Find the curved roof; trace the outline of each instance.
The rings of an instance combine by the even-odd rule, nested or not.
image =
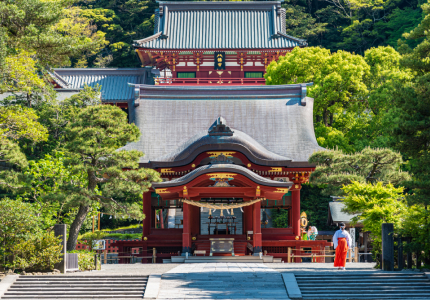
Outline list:
[[[200,167],[185,175],[179,178],[169,181],[152,183],[153,188],[164,188],[178,186],[186,184],[190,182],[201,175],[214,172],[230,172],[240,174],[245,176],[254,182],[262,185],[276,187],[283,187],[287,188],[292,186],[294,184],[291,182],[284,182],[272,180],[261,176],[255,173],[248,169],[238,165],[230,164],[217,164],[213,165],[207,165]]]
[[[136,109],[135,123],[141,131],[141,137],[139,141],[128,144],[121,149],[130,150],[138,150],[145,153],[140,162],[145,163],[162,159],[179,159],[185,157],[185,149],[187,145],[197,146],[200,142],[209,145],[214,145],[213,149],[234,150],[223,148],[229,143],[241,143],[243,146],[253,144],[247,148],[258,157],[270,160],[293,160],[288,166],[304,167],[309,166],[308,159],[313,152],[324,148],[320,147],[316,140],[313,123],[313,99],[306,97],[306,84],[293,84],[295,85],[251,86],[163,86],[138,85],[134,87],[139,89],[140,104]],[[212,144],[213,138],[206,137],[209,128],[215,120],[221,116],[225,118],[234,132],[233,137],[223,136],[216,145]]]
[[[155,162],[177,162],[177,165],[184,165],[192,162],[195,157],[202,152],[206,151],[221,150],[237,150],[243,152],[252,162],[264,165],[271,162],[280,162],[281,164],[292,160],[286,157],[276,154],[268,150],[258,142],[248,135],[238,130],[234,129],[231,130],[231,134],[210,134],[211,130],[214,126],[223,117],[220,117],[208,130],[200,132],[191,138],[176,149],[168,154],[155,159],[151,161],[151,165],[155,167],[159,164]],[[169,166],[173,166],[171,163]],[[225,126],[225,121],[223,125]]]

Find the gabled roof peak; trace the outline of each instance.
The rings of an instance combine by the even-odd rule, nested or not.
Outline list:
[[[209,135],[212,136],[232,136],[234,132],[225,124],[227,123],[225,119],[221,116],[220,116],[211,126],[208,131]]]

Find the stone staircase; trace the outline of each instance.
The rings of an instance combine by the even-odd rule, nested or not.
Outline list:
[[[333,274],[297,273],[295,275],[296,280],[302,294],[303,299],[430,299],[430,279],[424,273],[408,273],[356,272],[340,271]]]
[[[48,275],[44,276],[20,276],[0,299],[63,299],[70,299],[74,298],[79,299],[105,298],[120,299],[142,299],[147,285],[148,276],[135,276],[121,275],[109,276],[63,275],[53,276]]]

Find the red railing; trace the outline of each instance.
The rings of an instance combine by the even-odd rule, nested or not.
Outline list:
[[[265,85],[265,78],[155,78],[155,84],[158,85]]]

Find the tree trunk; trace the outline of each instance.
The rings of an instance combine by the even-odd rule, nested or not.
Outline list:
[[[75,250],[76,245],[79,232],[83,223],[84,222],[87,215],[90,210],[89,206],[80,205],[79,210],[71,226],[70,225],[69,236],[67,242],[67,251]]]

